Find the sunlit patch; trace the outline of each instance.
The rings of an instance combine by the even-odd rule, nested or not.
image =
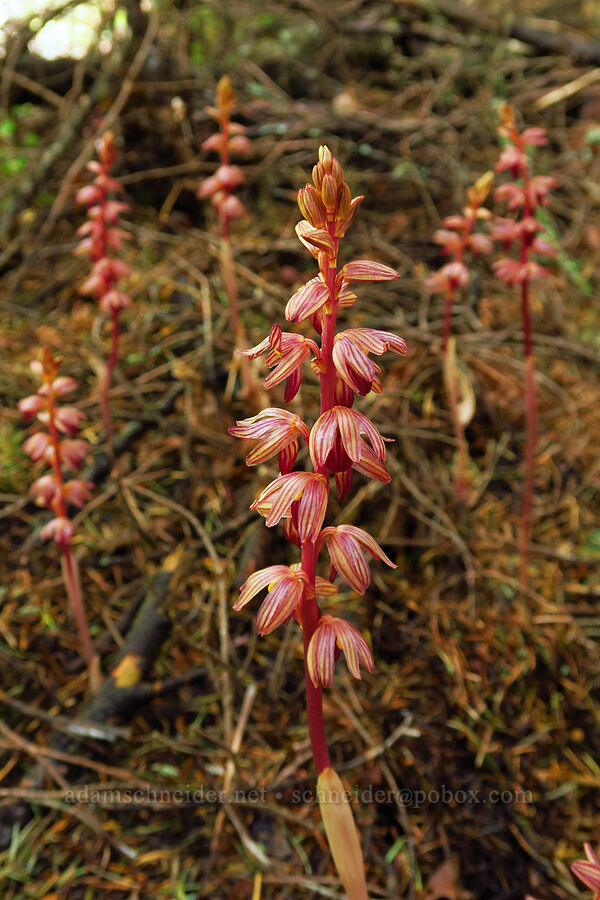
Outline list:
[[[97,45],[102,53],[108,53],[112,49],[114,36],[121,37],[128,31],[126,10],[116,8],[115,0],[96,0],[78,5],[44,25],[41,13],[62,5],[62,0],[2,0],[0,7],[0,58],[5,55],[4,45],[10,28],[29,18],[29,26],[32,36],[28,44],[30,51],[48,60],[66,57],[81,59],[87,55],[93,46]],[[107,17],[115,13],[111,28],[106,27]]]

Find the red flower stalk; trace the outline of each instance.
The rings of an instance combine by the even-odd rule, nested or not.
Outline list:
[[[78,203],[87,207],[88,220],[78,229],[78,234],[84,236],[74,251],[76,255],[88,255],[92,263],[91,273],[81,287],[81,292],[95,296],[99,302],[100,310],[111,316],[112,330],[111,348],[105,371],[100,382],[100,402],[102,417],[108,436],[112,440],[112,424],[108,400],[108,392],[118,356],[120,329],[119,316],[122,309],[131,305],[131,298],[117,287],[119,280],[131,273],[130,267],[113,255],[119,251],[123,240],[132,236],[118,226],[119,215],[130,208],[128,204],[111,198],[111,193],[121,190],[120,183],[109,174],[118,156],[114,143],[113,131],[107,131],[98,141],[96,146],[99,159],[88,163],[87,167],[95,176],[92,182],[79,190],[76,197]]]
[[[218,123],[219,130],[202,143],[202,150],[218,152],[220,159],[220,165],[215,174],[202,182],[196,195],[201,199],[209,198],[218,213],[221,236],[221,266],[222,276],[228,299],[235,341],[238,349],[247,348],[247,341],[239,310],[238,291],[230,239],[231,222],[248,215],[244,206],[234,192],[245,180],[242,170],[237,166],[231,164],[231,154],[244,156],[250,152],[251,144],[243,125],[231,121],[231,115],[235,107],[235,97],[230,80],[227,76],[223,76],[218,83],[216,91],[216,107],[206,107],[205,111]],[[258,407],[259,401],[253,371],[247,359],[242,357],[240,364],[243,395]]]
[[[543,128],[529,128],[520,133],[515,124],[514,110],[504,103],[500,111],[501,125],[497,132],[507,141],[496,166],[496,172],[509,171],[513,179],[495,190],[496,199],[507,202],[511,211],[515,211],[515,219],[501,218],[496,221],[491,233],[493,239],[502,243],[505,250],[516,244],[518,257],[503,257],[493,265],[496,276],[511,286],[520,286],[525,358],[525,408],[527,428],[525,459],[525,477],[522,508],[520,552],[521,560],[521,584],[524,589],[527,582],[527,566],[530,542],[537,412],[534,363],[529,298],[529,288],[532,281],[551,272],[533,259],[533,253],[551,257],[556,255],[556,249],[540,235],[546,230],[536,218],[536,210],[547,202],[550,190],[557,185],[555,179],[548,176],[531,176],[526,148],[546,144],[546,135]]]
[[[285,400],[289,403],[301,386],[304,364],[307,360],[320,380],[321,396],[320,415],[310,430],[304,422],[287,411],[271,408],[229,429],[234,436],[259,440],[247,459],[251,466],[279,453],[280,475],[260,492],[252,507],[265,517],[267,527],[283,520],[286,537],[301,548],[301,563],[290,567],[276,564],[249,576],[234,607],[239,610],[266,586],[269,592],[257,615],[257,630],[263,635],[294,617],[303,631],[308,729],[319,780],[319,800],[332,854],[350,900],[363,900],[367,897],[360,845],[340,780],[331,768],[323,721],[322,689],[332,684],[336,660],[343,651],[351,674],[360,679],[360,664],[370,672],[374,663],[368,643],[355,627],[341,617],[322,613],[317,600],[337,592],[334,583],[337,573],[355,590],[363,594],[371,580],[365,550],[390,566],[396,567],[372,537],[360,528],[348,525],[322,527],[327,511],[330,475],[334,475],[340,498],[350,490],[354,469],[387,484],[390,478],[385,465],[385,440],[364,413],[351,409],[356,395],[382,391],[381,370],[368,356],[391,350],[404,355],[407,349],[404,340],[388,332],[362,327],[335,334],[338,308],[352,305],[357,298],[349,285],[354,282],[397,279],[397,272],[384,264],[367,260],[353,261],[338,269],[338,248],[363,198],[352,198],[340,164],[323,145],[313,172],[313,182],[299,192],[298,204],[305,217],[295,229],[300,240],[317,261],[320,272],[291,298],[284,313],[290,322],[310,319],[321,343],[273,325],[268,337],[250,350],[238,351],[251,357],[266,354],[266,365],[273,368],[265,383],[266,388],[285,381]],[[293,470],[301,441],[308,445],[312,471]],[[326,543],[331,562],[328,580],[316,575],[319,552]]]
[[[80,508],[85,506],[94,484],[78,478],[65,479],[64,468],[79,470],[89,449],[86,441],[75,438],[83,415],[73,406],[59,406],[60,398],[76,389],[77,383],[71,378],[57,375],[61,357],[55,358],[49,349],[45,348],[41,359],[31,363],[31,369],[42,383],[36,394],[27,397],[19,402],[19,408],[26,421],[36,417],[48,430],[35,432],[24,443],[23,448],[34,462],[44,462],[51,470],[38,478],[32,485],[31,492],[37,504],[51,509],[55,516],[41,529],[41,539],[52,539],[59,545],[62,555],[62,569],[65,586],[80,637],[83,653],[87,663],[91,689],[96,690],[101,680],[99,661],[91,643],[83,601],[77,564],[71,550],[71,545],[74,529],[68,513],[67,504],[71,503]]]
[[[584,843],[584,851],[586,856],[586,860],[578,860],[571,865],[571,870],[575,876],[581,880],[584,884],[594,892],[594,900],[599,900],[600,896],[600,860],[589,843]]]
[[[446,255],[452,260],[427,278],[424,285],[431,293],[443,293],[445,297],[445,306],[442,344],[444,357],[444,378],[453,420],[458,449],[455,471],[455,487],[457,498],[465,500],[468,488],[467,479],[468,447],[465,435],[465,427],[469,422],[461,412],[459,398],[460,381],[467,378],[457,366],[455,346],[450,336],[452,311],[456,292],[466,287],[470,280],[469,271],[464,260],[467,252],[477,254],[491,251],[492,243],[486,235],[473,231],[477,221],[490,219],[490,213],[483,205],[491,189],[494,177],[492,172],[486,172],[467,192],[467,205],[461,215],[452,215],[443,220],[444,228],[435,232],[434,241],[442,246]]]

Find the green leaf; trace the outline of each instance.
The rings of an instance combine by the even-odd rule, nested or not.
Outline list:
[[[16,124],[15,120],[10,118],[5,118],[0,123],[0,137],[9,137],[14,135],[16,128]]]

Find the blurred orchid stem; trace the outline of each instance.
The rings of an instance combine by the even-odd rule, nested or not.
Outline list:
[[[71,545],[61,545],[62,559],[62,573],[71,611],[77,627],[85,661],[87,666],[90,690],[95,691],[100,687],[102,680],[99,657],[95,652],[89,632],[81,588],[78,565],[72,552]]]
[[[235,273],[233,256],[229,231],[229,220],[222,223],[220,254],[222,277],[228,299],[229,308],[236,349],[248,349],[248,342],[240,314],[237,281]],[[238,356],[236,361],[239,366],[243,397],[248,400],[249,406],[258,408],[262,405],[257,397],[257,386],[250,360],[245,356]]]

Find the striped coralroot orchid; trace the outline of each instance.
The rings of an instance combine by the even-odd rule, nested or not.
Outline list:
[[[206,107],[205,112],[216,121],[219,130],[207,138],[202,145],[202,150],[219,153],[220,164],[215,174],[202,182],[197,193],[198,199],[209,199],[217,211],[220,227],[220,250],[222,278],[228,298],[230,312],[236,346],[240,349],[247,348],[247,341],[239,310],[238,290],[230,238],[231,224],[234,220],[247,217],[248,212],[234,191],[246,180],[242,170],[231,162],[231,155],[245,156],[251,151],[251,144],[243,125],[230,121],[235,105],[235,96],[229,77],[224,75],[216,85],[216,107]],[[243,395],[253,404],[257,405],[259,401],[254,375],[248,359],[243,358],[239,361]]]
[[[462,215],[452,215],[443,220],[443,228],[436,231],[434,235],[434,241],[442,246],[444,253],[452,259],[429,277],[424,284],[431,293],[443,293],[445,297],[445,305],[443,335],[443,351],[447,352],[450,337],[452,310],[456,292],[469,284],[469,272],[464,260],[467,252],[475,254],[491,252],[493,244],[486,235],[473,230],[477,222],[489,220],[491,216],[490,212],[483,206],[490,192],[494,178],[493,172],[486,172],[467,191],[467,205],[463,210]]]
[[[589,843],[584,843],[585,860],[578,860],[571,865],[571,870],[575,876],[594,892],[594,900],[599,900],[600,896],[600,860]]]
[[[460,403],[459,395],[470,396],[472,390],[468,377],[457,365],[455,341],[451,338],[452,312],[457,291],[464,289],[469,284],[470,276],[465,260],[467,253],[476,255],[492,251],[492,242],[486,235],[474,230],[477,222],[489,220],[492,215],[484,205],[492,187],[494,176],[492,172],[486,172],[467,190],[467,204],[460,215],[452,215],[443,220],[443,228],[435,232],[434,240],[451,260],[426,279],[425,286],[430,293],[444,293],[445,301],[442,343],[444,380],[452,417],[457,445],[457,454],[454,475],[456,496],[461,500],[466,500],[468,489],[467,471],[469,456],[465,430],[472,414],[473,405],[467,402]]]
[[[105,370],[100,380],[100,404],[103,421],[108,437],[112,439],[112,423],[108,400],[108,393],[118,356],[121,310],[131,305],[132,301],[128,294],[118,287],[120,280],[132,273],[130,267],[114,255],[120,251],[124,239],[132,237],[129,233],[120,228],[118,222],[120,214],[130,209],[128,204],[111,198],[111,194],[122,190],[119,182],[109,175],[118,157],[113,131],[107,131],[96,143],[98,159],[88,162],[87,167],[95,176],[92,182],[79,190],[76,197],[78,203],[87,207],[87,221],[80,226],[77,233],[83,237],[75,249],[75,254],[89,256],[92,264],[90,275],[81,286],[81,292],[97,297],[101,311],[110,316],[112,329],[111,348]]]
[[[495,199],[508,203],[509,209],[515,212],[515,218],[499,218],[491,231],[492,238],[502,244],[505,250],[516,244],[517,257],[505,256],[492,265],[496,276],[509,285],[517,287],[520,291],[525,357],[525,377],[524,392],[526,424],[525,476],[522,506],[520,552],[520,577],[522,589],[526,587],[531,528],[537,410],[535,376],[529,296],[530,282],[551,272],[533,258],[533,254],[551,257],[556,255],[555,247],[540,235],[546,230],[536,218],[536,211],[546,203],[551,189],[557,185],[555,179],[549,176],[532,176],[527,155],[527,147],[544,145],[546,141],[545,129],[539,128],[527,128],[522,133],[516,128],[514,110],[504,103],[500,110],[501,125],[497,133],[507,141],[496,166],[498,172],[509,171],[513,180],[498,187],[495,192]]]
[[[37,505],[48,507],[55,515],[41,530],[41,539],[53,539],[61,549],[63,577],[72,612],[78,628],[84,657],[87,663],[90,686],[95,691],[101,680],[99,661],[91,643],[83,601],[77,564],[71,549],[74,527],[68,513],[68,502],[82,509],[89,497],[94,484],[78,478],[65,479],[64,469],[79,470],[89,449],[88,442],[75,438],[83,415],[73,406],[59,406],[62,397],[74,391],[78,385],[72,378],[58,375],[61,358],[55,358],[49,349],[45,347],[41,359],[31,362],[32,373],[43,382],[36,393],[19,401],[19,408],[25,420],[37,418],[47,430],[34,432],[22,446],[34,463],[44,462],[51,470],[35,480],[30,491]]]
[[[294,618],[302,627],[309,736],[321,787],[341,788],[340,780],[331,767],[323,720],[322,690],[333,683],[336,659],[343,653],[352,676],[361,678],[361,666],[370,672],[374,664],[369,644],[356,628],[342,617],[323,614],[317,601],[336,593],[335,580],[338,573],[356,592],[363,593],[371,581],[365,550],[394,569],[395,565],[368,533],[353,525],[323,526],[328,506],[330,475],[334,475],[339,497],[350,491],[354,470],[385,483],[391,479],[385,465],[385,440],[365,414],[352,408],[356,395],[382,391],[381,371],[368,356],[392,350],[403,355],[408,350],[404,341],[392,333],[364,327],[336,333],[337,310],[352,305],[358,298],[350,286],[354,282],[390,281],[399,275],[383,263],[367,260],[352,261],[338,269],[338,245],[351,223],[363,198],[352,198],[340,165],[324,145],[313,171],[313,183],[300,190],[297,201],[305,219],[295,228],[300,241],[317,261],[320,273],[292,296],[285,309],[286,319],[299,323],[309,319],[321,342],[273,326],[267,338],[251,349],[238,351],[252,358],[266,353],[265,364],[272,369],[264,384],[268,388],[285,381],[285,402],[292,400],[301,386],[305,361],[320,380],[320,414],[311,429],[295,415],[273,407],[230,428],[232,435],[259,441],[246,460],[250,466],[279,454],[280,475],[262,490],[251,506],[264,516],[267,527],[283,521],[285,537],[301,548],[301,562],[292,566],[275,565],[251,574],[243,586],[235,608],[240,610],[261,590],[269,588],[255,623],[261,635]],[[348,804],[324,804],[321,809],[334,860],[349,900],[364,900],[367,895],[360,843]],[[307,443],[312,471],[293,470],[301,442]],[[326,543],[331,563],[328,580],[317,575],[319,553]]]

